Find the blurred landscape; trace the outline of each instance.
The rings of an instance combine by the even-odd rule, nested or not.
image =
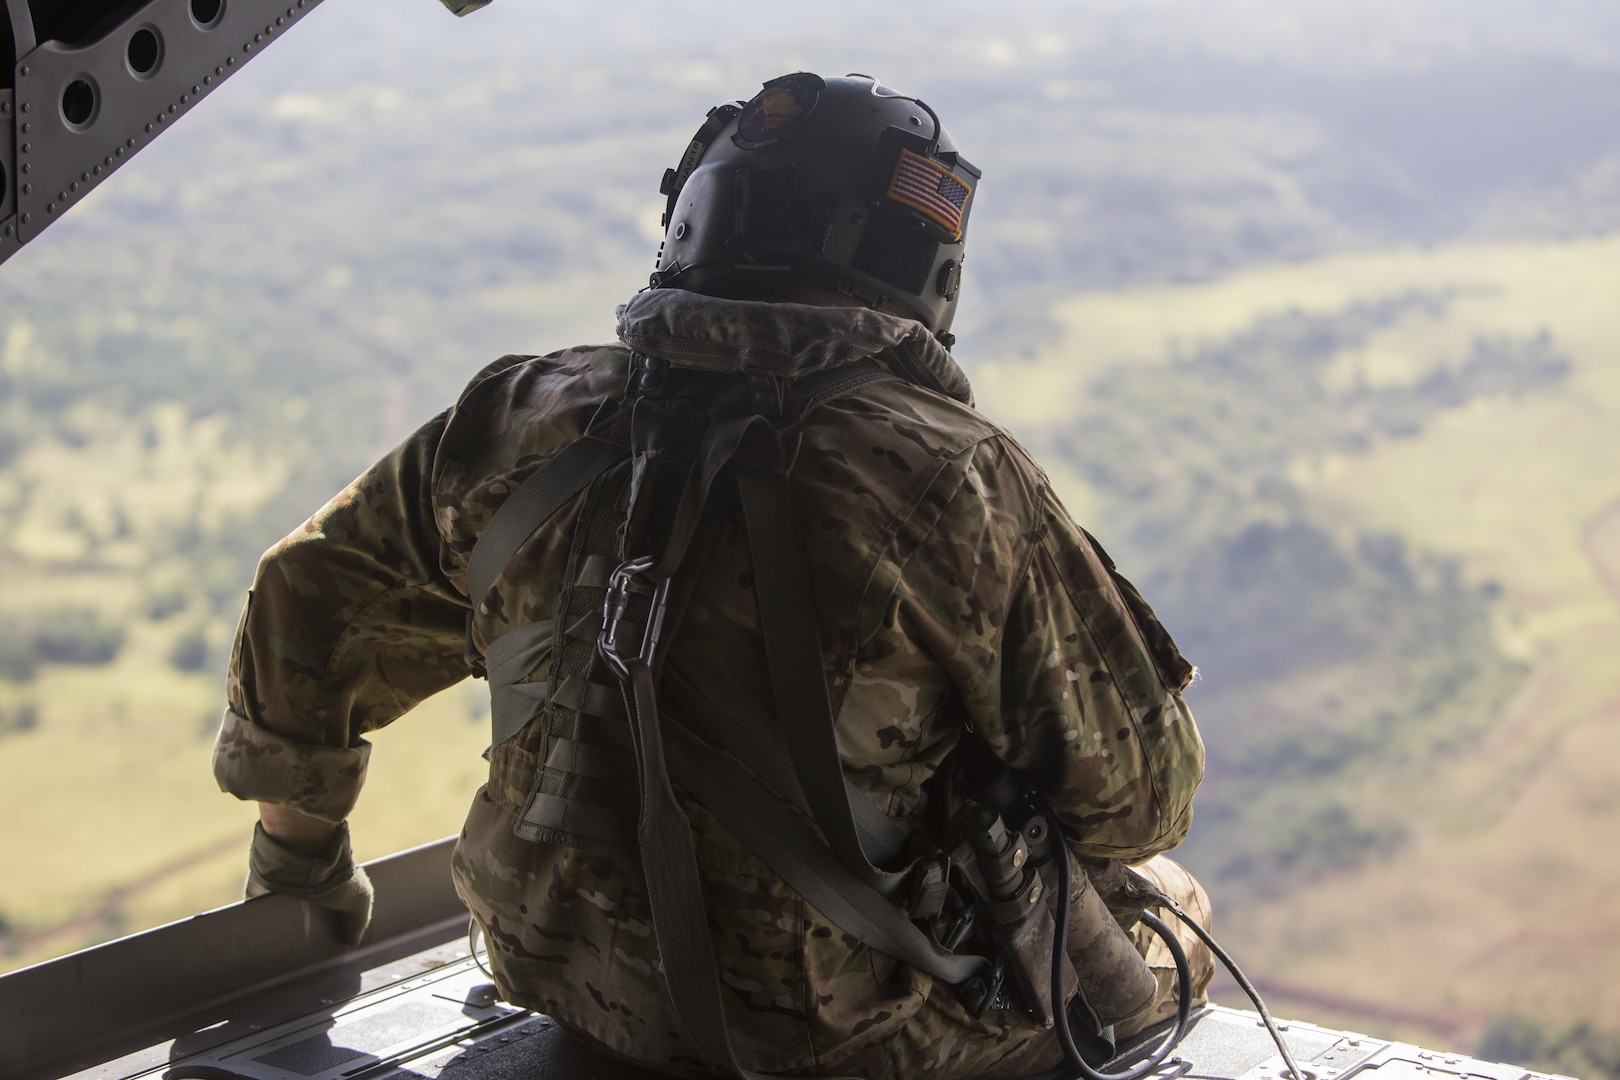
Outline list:
[[[1152,0],[976,6],[949,0],[920,13],[833,2],[810,12],[696,1],[560,10],[508,0],[459,21],[432,4],[332,0],[0,270],[0,821],[0,971],[229,902],[239,895],[251,810],[216,792],[207,766],[230,637],[257,555],[454,394],[489,358],[612,339],[613,307],[645,283],[659,239],[657,182],[709,108],[787,70],[866,71],[928,99],[985,177],[976,206],[956,351],[988,412],[1035,451],[1067,504],[1146,594],[1202,673],[1188,695],[1209,748],[1209,771],[1184,859],[1214,895],[1218,932],[1281,1014],[1590,1076],[1620,1076],[1620,686],[1620,94],[1620,10],[1605,2]],[[469,682],[382,732],[353,831],[368,858],[454,832],[482,774],[488,705]]]

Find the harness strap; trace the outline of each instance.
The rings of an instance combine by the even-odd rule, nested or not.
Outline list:
[[[499,745],[518,733],[533,719],[545,702],[546,684],[521,682],[552,651],[555,626],[553,619],[517,627],[493,641],[485,652],[491,696],[491,748]]]
[[[936,946],[892,901],[855,875],[794,813],[721,753],[694,741],[671,742],[667,748],[674,774],[736,837],[830,921],[865,944],[954,986],[991,968],[990,960],[971,954],[954,955]]]
[[[880,892],[891,894],[901,889],[907,874],[874,866],[866,839],[856,825],[847,796],[817,632],[818,624],[801,521],[788,474],[754,469],[736,470],[751,553],[761,625],[780,730],[811,812],[831,847],[848,867]]]
[[[611,747],[569,739],[556,738],[549,741],[546,763],[548,767],[564,769],[575,774],[613,781],[634,772],[635,766],[634,754]]]
[[[625,719],[625,706],[618,687],[601,684],[579,677],[571,677],[563,680],[550,698],[552,702],[591,716],[618,721]]]
[[[721,673],[708,671],[697,673],[671,670],[667,676],[671,685],[689,705],[692,725],[698,726],[711,744],[726,747],[770,786],[809,814],[810,808],[774,717],[748,698],[741,688]],[[845,778],[844,784],[850,810],[866,851],[878,862],[888,866],[906,853],[908,837],[868,796]]]
[[[670,785],[653,675],[645,659],[636,656],[628,661],[629,680],[624,689],[636,750],[641,805],[636,832],[644,870],[649,904],[664,975],[676,1017],[697,1051],[706,1061],[743,1080],[765,1080],[763,1075],[741,1067],[730,1038],[690,821]]]
[[[548,826],[571,833],[576,836],[614,846],[636,830],[634,815],[628,812],[537,791],[529,797],[524,812],[544,816]]]
[[[507,498],[479,537],[468,560],[466,575],[469,599],[476,610],[501,571],[537,528],[608,468],[629,456],[627,449],[586,435],[564,448],[523,481]]]

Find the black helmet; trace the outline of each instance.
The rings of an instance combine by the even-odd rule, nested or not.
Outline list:
[[[751,101],[715,107],[676,167],[665,172],[661,193],[667,195],[666,232],[651,285],[737,298],[770,298],[788,283],[818,285],[849,294],[874,307],[918,319],[946,340],[958,297],[966,224],[980,172],[960,156],[932,109],[861,74],[825,80],[811,73],[794,73],[768,82]]]

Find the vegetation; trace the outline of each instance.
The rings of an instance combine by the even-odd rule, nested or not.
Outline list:
[[[1585,1022],[1568,1025],[1551,1025],[1518,1015],[1509,1015],[1493,1020],[1481,1040],[1477,1053],[1486,1059],[1521,1064],[1538,1070],[1591,1080],[1612,1080],[1620,1075],[1620,1031],[1601,1030]]]
[[[1345,870],[1365,855],[1389,852],[1406,833],[1400,820],[1346,805],[1336,783],[1399,763],[1421,762],[1480,737],[1526,670],[1501,654],[1491,635],[1493,583],[1465,584],[1456,560],[1411,550],[1401,535],[1361,531],[1339,534],[1310,505],[1292,475],[1299,461],[1354,457],[1388,441],[1416,439],[1436,417],[1483,399],[1514,400],[1561,387],[1571,367],[1547,335],[1476,339],[1461,361],[1432,368],[1408,383],[1384,386],[1327,378],[1333,366],[1376,334],[1412,317],[1443,319],[1449,304],[1444,294],[1410,293],[1355,304],[1323,315],[1285,311],[1160,366],[1111,369],[1091,382],[1072,421],[1046,435],[1048,453],[1066,461],[1090,487],[1107,538],[1207,677],[1191,693],[1201,718],[1224,736],[1211,742],[1209,783],[1199,807],[1204,821],[1184,856],[1226,896],[1278,891],[1294,879]]]

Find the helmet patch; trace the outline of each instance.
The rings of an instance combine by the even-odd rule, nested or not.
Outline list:
[[[760,150],[785,142],[813,111],[825,86],[824,81],[817,75],[801,72],[784,76],[765,83],[763,90],[744,106],[732,142],[742,150]]]
[[[909,150],[903,150],[886,193],[889,198],[919,211],[943,227],[957,240],[961,238],[963,215],[973,187],[942,164]]]

